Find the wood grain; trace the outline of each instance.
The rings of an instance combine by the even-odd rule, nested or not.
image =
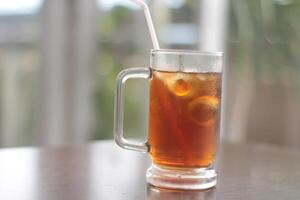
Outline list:
[[[215,189],[204,191],[181,191],[163,190],[147,185],[145,181],[145,171],[150,163],[147,155],[121,149],[110,141],[106,141],[84,146],[78,146],[38,148],[17,148],[0,150],[0,199],[7,200],[103,200],[214,200],[232,200],[236,199],[255,200],[263,199],[265,200],[300,199],[300,152],[271,146],[259,145],[242,145],[224,144],[219,150],[218,160],[216,164],[219,175],[218,183]]]

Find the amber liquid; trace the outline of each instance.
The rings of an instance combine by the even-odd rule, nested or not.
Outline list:
[[[153,70],[153,75],[150,84],[150,99],[149,122],[149,140],[150,152],[153,162],[156,164],[164,166],[186,168],[198,168],[210,166],[214,161],[219,132],[220,118],[221,73],[197,73],[167,72],[157,71]]]

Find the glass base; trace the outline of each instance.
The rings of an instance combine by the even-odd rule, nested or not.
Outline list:
[[[195,168],[191,169],[189,168],[181,169],[183,168],[178,168],[164,167],[153,164],[147,171],[147,182],[152,185],[157,187],[164,188],[172,189],[195,190],[203,190],[211,188],[215,186],[217,182],[217,174],[214,169],[210,168]]]

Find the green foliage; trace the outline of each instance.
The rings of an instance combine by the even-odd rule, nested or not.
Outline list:
[[[289,4],[285,5],[277,3],[281,1],[261,0],[253,0],[249,1],[245,0],[232,0],[230,6],[229,31],[228,35],[229,37],[228,44],[229,48],[230,66],[234,66],[238,70],[242,70],[246,68],[251,67],[255,70],[257,81],[265,79],[267,73],[269,78],[275,81],[280,79],[282,75],[286,74],[287,72],[294,73],[292,72],[299,73],[300,59],[299,61],[300,45],[300,24],[298,21],[300,17],[300,1],[293,1]],[[295,82],[298,80],[293,78]],[[289,75],[292,79],[292,74]]]
[[[136,51],[133,45],[127,41],[120,41],[120,37],[124,31],[124,25],[129,24],[133,13],[134,12],[123,6],[117,6],[108,13],[104,13],[101,20],[99,36],[101,42],[99,47],[100,49],[100,53],[98,57],[98,69],[97,90],[95,94],[94,102],[96,110],[96,119],[98,119],[95,126],[93,139],[107,139],[112,138],[114,99],[115,82],[117,75],[122,69],[123,63],[127,56]],[[129,113],[133,116],[136,116],[140,114],[139,105],[131,101],[127,98],[125,98],[125,115]],[[139,133],[132,127],[136,127],[133,117],[127,117],[125,126],[129,127],[128,132],[132,134],[128,136],[135,136]]]
[[[99,35],[102,40],[109,39],[107,40],[111,40],[113,35],[118,32],[115,31],[123,24],[123,23],[129,19],[131,11],[127,8],[122,6],[117,6],[108,14],[103,16],[103,18],[105,19],[101,20]]]

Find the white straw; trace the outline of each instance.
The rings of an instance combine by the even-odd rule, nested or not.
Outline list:
[[[141,0],[130,0],[133,2],[143,9],[144,11],[145,16],[148,27],[152,41],[154,48],[155,49],[160,49],[156,34],[153,24],[151,16],[149,9],[149,8],[146,3]]]

